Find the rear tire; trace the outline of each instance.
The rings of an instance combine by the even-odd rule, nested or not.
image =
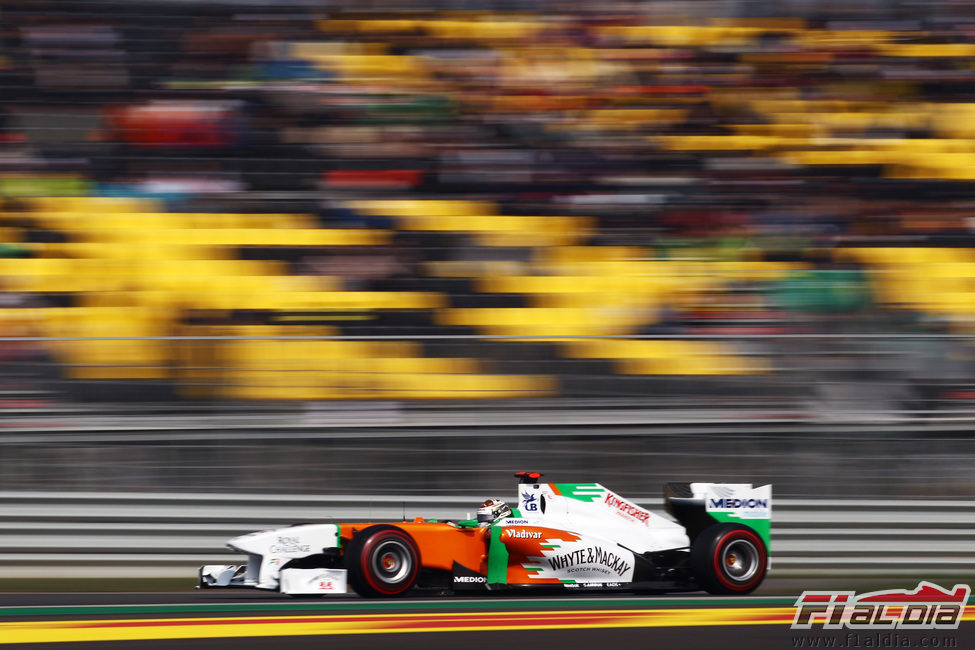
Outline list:
[[[694,541],[691,548],[690,561],[691,570],[699,585],[709,593],[724,595],[730,594],[741,595],[748,594],[760,585],[766,574],[768,561],[767,550],[763,541],[754,530],[738,524],[720,523],[711,526],[702,531]]]
[[[349,583],[358,594],[364,597],[386,597],[399,596],[405,593],[414,585],[420,570],[420,553],[415,541],[404,531],[396,527],[388,525],[375,525],[367,528],[355,535],[345,549],[344,557]]]

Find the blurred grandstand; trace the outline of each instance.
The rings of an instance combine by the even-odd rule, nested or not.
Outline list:
[[[718,406],[772,414],[858,410],[969,417],[974,411],[975,218],[975,26],[964,3],[882,4],[711,2],[689,17],[680,3],[441,3],[438,9],[391,3],[8,0],[0,11],[0,321],[3,404],[9,409],[76,402],[279,403],[360,400],[539,400],[561,406],[568,400],[700,409]]]

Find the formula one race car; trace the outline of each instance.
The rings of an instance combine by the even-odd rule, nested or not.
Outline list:
[[[747,594],[760,585],[769,565],[771,485],[754,488],[749,484],[668,483],[664,492],[666,509],[677,521],[647,510],[595,483],[540,483],[538,472],[519,472],[519,503],[513,510],[500,500],[489,499],[479,510],[477,520],[447,521],[417,519],[393,523],[306,524],[248,534],[228,541],[229,549],[248,555],[245,565],[207,565],[199,569],[199,587],[251,587],[293,594],[345,593],[348,586],[363,597],[390,597],[402,595],[414,588],[443,592],[484,591],[536,587],[656,592],[705,590],[714,594]]]

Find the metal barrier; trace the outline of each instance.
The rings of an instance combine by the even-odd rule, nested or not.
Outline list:
[[[233,561],[234,556],[222,546],[229,538],[247,532],[297,523],[336,520],[399,520],[419,515],[440,518],[465,518],[483,496],[330,496],[235,494],[0,492],[0,575],[6,578],[183,577],[191,584],[197,565]],[[831,576],[862,577],[903,575],[915,579],[975,574],[975,501],[935,500],[778,499],[774,502],[772,558],[774,576],[816,577]],[[637,499],[639,503],[659,512],[663,504],[660,499]]]

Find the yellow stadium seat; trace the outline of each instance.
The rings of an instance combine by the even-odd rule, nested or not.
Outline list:
[[[769,371],[766,361],[738,355],[730,345],[707,341],[606,339],[586,341],[573,341],[568,347],[570,356],[581,358],[603,358],[615,360],[618,371],[628,374],[679,375],[738,375],[761,374]]]
[[[233,364],[225,373],[229,384],[220,390],[227,397],[254,399],[402,399],[413,398],[440,399],[476,399],[550,394],[554,384],[547,378],[480,374],[479,364],[471,358],[429,358],[421,356],[421,348],[412,342],[317,340],[313,341],[236,339],[226,342],[226,356]],[[252,328],[238,330],[253,335],[274,335],[281,330]]]
[[[492,202],[459,200],[359,200],[347,202],[349,206],[356,211],[375,216],[405,217],[437,217],[460,216],[474,216],[494,213],[496,209]]]

